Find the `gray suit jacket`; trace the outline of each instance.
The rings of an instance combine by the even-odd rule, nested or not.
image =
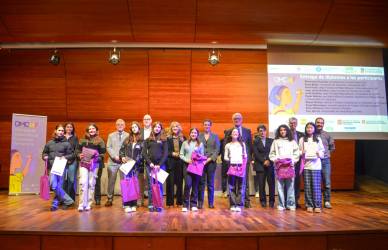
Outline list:
[[[120,149],[124,141],[128,138],[129,134],[127,132],[123,131],[122,133],[121,140],[119,140],[119,132],[117,131],[114,132],[109,134],[107,142],[107,146],[106,146],[109,157],[108,162],[109,165],[116,165],[121,163],[115,161],[114,158],[119,156]]]
[[[212,161],[216,162],[220,149],[220,141],[217,135],[213,133],[211,133],[207,141],[205,139],[204,133],[200,133],[198,138],[202,143],[204,146],[205,155],[209,158],[209,156],[212,160]]]

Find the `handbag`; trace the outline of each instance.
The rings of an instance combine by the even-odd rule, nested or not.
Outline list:
[[[243,157],[243,161],[241,165],[239,164],[232,166],[234,165],[230,165],[228,170],[227,175],[231,175],[243,178],[245,177],[247,161],[247,157]],[[242,154],[243,156],[246,155],[244,149],[246,148],[242,147]]]
[[[294,169],[292,165],[292,161],[290,158],[286,158],[284,159],[279,159],[275,164],[275,169],[276,175],[279,180],[286,179],[290,179],[294,177],[295,177],[295,173]]]
[[[137,200],[141,197],[140,196],[139,185],[137,177],[133,174],[130,178],[125,177],[124,179],[120,181],[120,183],[122,198],[123,202],[127,202]]]
[[[245,177],[246,169],[247,159],[245,158],[243,158],[243,163],[240,165],[234,165],[236,166],[230,165],[228,170],[227,175],[231,175],[243,178]]]
[[[44,176],[43,174],[40,178],[40,198],[42,198],[44,200],[49,200],[50,198],[50,194],[49,179],[47,167],[47,160],[45,160],[45,169]]]
[[[208,160],[207,159],[207,157],[200,154],[194,151],[191,157],[192,161],[188,166],[187,171],[194,174],[201,176],[202,176],[204,167],[204,161]]]
[[[152,170],[153,175],[154,173],[154,178],[152,178],[152,183],[151,187],[152,195],[152,199],[153,207],[159,208],[163,207],[163,200],[160,189],[160,186],[157,180],[157,175],[155,170]]]

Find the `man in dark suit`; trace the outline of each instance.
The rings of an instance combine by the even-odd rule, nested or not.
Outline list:
[[[299,205],[300,191],[300,185],[301,175],[299,175],[300,169],[300,161],[298,161],[295,166],[295,175],[294,184],[295,196],[295,200],[296,208],[300,208],[301,206]],[[299,139],[304,136],[304,133],[297,131],[296,129],[298,125],[298,121],[297,118],[293,117],[289,118],[289,123],[290,131],[294,139],[299,146]]]
[[[251,161],[252,147],[252,139],[251,130],[242,126],[243,117],[240,113],[236,113],[232,115],[233,124],[234,122],[234,127],[224,131],[224,138],[222,147],[224,148],[228,141],[227,140],[228,137],[231,136],[232,130],[236,128],[239,131],[246,148],[248,159],[247,158],[246,176],[244,179],[242,188],[243,192],[244,201],[244,205],[247,209],[251,207],[250,203],[249,192],[249,165]]]
[[[258,133],[254,140],[253,146],[254,168],[256,174],[255,179],[255,186],[258,186],[260,197],[260,201],[262,208],[267,206],[265,187],[266,181],[269,189],[269,205],[272,209],[274,207],[275,197],[275,185],[274,168],[273,163],[269,159],[269,154],[273,140],[273,139],[267,137],[267,130],[265,125],[259,125],[257,129]]]

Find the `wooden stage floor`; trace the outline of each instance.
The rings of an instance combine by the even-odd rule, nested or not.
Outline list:
[[[375,193],[359,192],[334,192],[333,197],[333,210],[324,209],[322,214],[311,214],[301,209],[294,212],[258,207],[258,200],[252,197],[253,208],[247,209],[240,213],[229,212],[227,199],[216,198],[216,209],[205,209],[195,213],[182,213],[179,208],[166,209],[160,213],[149,213],[144,207],[134,214],[125,214],[120,205],[120,197],[116,197],[113,207],[95,207],[92,211],[79,213],[76,209],[49,212],[50,202],[41,201],[37,196],[10,196],[0,193],[0,250],[107,250],[150,250],[275,250],[339,250],[362,250],[369,249],[386,250],[388,245],[388,192]]]
[[[168,236],[181,235],[220,235],[224,236],[233,235],[256,236],[269,235],[324,234],[360,232],[388,233],[388,193],[344,192],[334,192],[332,201],[333,209],[323,209],[323,213],[307,213],[303,208],[296,211],[279,211],[275,209],[259,207],[258,199],[251,197],[253,207],[249,209],[244,209],[241,213],[229,212],[227,199],[216,197],[216,209],[210,209],[206,208],[196,213],[191,212],[182,213],[179,208],[169,208],[160,213],[155,212],[151,213],[145,208],[139,208],[137,213],[126,214],[121,207],[121,200],[119,196],[115,197],[114,206],[109,208],[103,206],[96,206],[90,211],[81,213],[74,209],[49,212],[50,202],[41,201],[38,196],[9,196],[4,193],[0,194],[0,234],[8,234],[95,235],[127,236],[162,235]],[[105,202],[104,196],[101,204]]]

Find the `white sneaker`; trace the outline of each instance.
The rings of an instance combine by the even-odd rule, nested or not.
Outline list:
[[[228,196],[227,192],[223,192],[222,195],[223,198],[227,198]]]
[[[92,209],[90,208],[92,207],[88,206],[83,209],[86,211],[88,211]]]
[[[291,211],[295,211],[296,209],[296,207],[295,206],[291,206],[287,208]]]
[[[285,210],[285,208],[281,206],[277,206],[277,210],[281,211]]]
[[[232,212],[236,212],[236,207],[232,206],[230,209]]]
[[[181,211],[184,212],[188,212],[188,209],[185,207],[183,207]]]
[[[132,212],[136,212],[137,211],[137,207],[135,206],[134,205],[131,209]]]
[[[83,206],[79,206],[78,209],[79,212],[82,212],[84,210]]]
[[[127,213],[131,213],[132,211],[131,207],[127,206],[129,207],[125,207],[124,211]]]
[[[259,193],[257,191],[255,194],[255,198],[259,198]]]
[[[241,207],[235,207],[235,212],[241,212],[241,210],[242,212]]]
[[[192,207],[191,210],[193,212],[197,212],[198,210],[198,208],[196,207]]]

